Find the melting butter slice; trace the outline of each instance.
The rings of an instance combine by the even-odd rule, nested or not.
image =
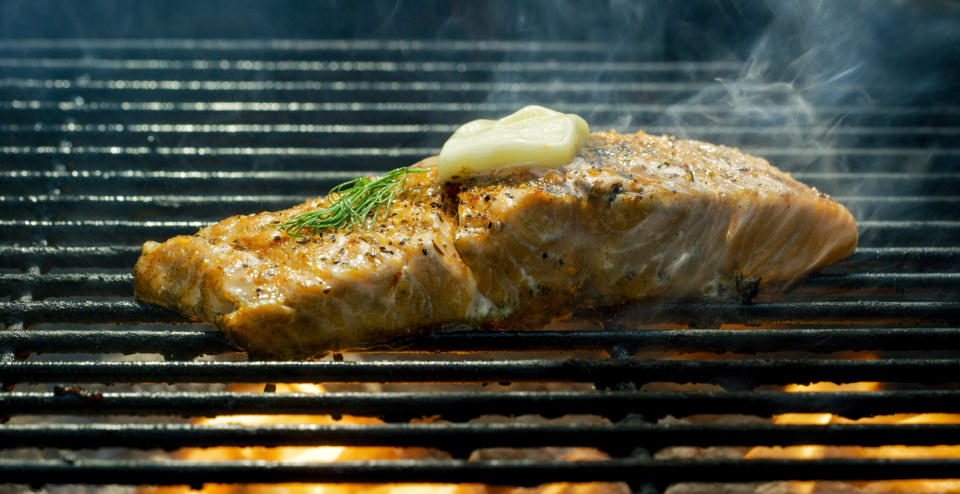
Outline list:
[[[502,167],[560,167],[570,163],[590,133],[588,124],[578,115],[561,113],[544,107],[530,105],[498,120],[475,120],[459,127],[441,149],[438,160],[438,179],[445,180]]]

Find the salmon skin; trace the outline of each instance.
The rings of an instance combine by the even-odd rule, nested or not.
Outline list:
[[[277,226],[297,214],[327,206],[328,198],[318,198],[283,211],[234,216],[191,235],[175,237],[163,243],[146,242],[133,272],[136,298],[179,311],[189,318],[214,323],[243,349],[260,358],[303,359],[331,351],[360,348],[459,323],[506,329],[531,329],[583,307],[604,307],[645,300],[735,299],[738,280],[755,279],[761,291],[784,286],[852,253],[857,245],[857,228],[850,212],[828,196],[799,182],[762,159],[728,147],[664,136],[595,132],[569,165],[554,169],[526,168],[501,169],[452,183],[435,183],[436,157],[428,158],[415,165],[430,171],[407,176],[406,189],[395,199],[388,217],[345,231],[320,231],[300,239],[283,233]]]

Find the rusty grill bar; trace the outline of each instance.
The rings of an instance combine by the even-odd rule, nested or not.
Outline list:
[[[569,42],[349,40],[33,40],[0,40],[0,316],[0,418],[0,481],[38,486],[45,483],[190,484],[217,482],[490,482],[528,486],[550,481],[620,480],[648,493],[681,481],[850,480],[957,477],[960,460],[819,459],[795,460],[658,459],[655,451],[670,446],[960,444],[960,424],[867,425],[679,424],[658,421],[667,416],[828,412],[851,418],[894,413],[960,413],[960,172],[960,105],[940,92],[920,93],[906,105],[895,100],[896,89],[878,84],[879,104],[833,101],[816,110],[833,128],[723,124],[730,110],[712,105],[675,106],[741,70],[742,61],[652,62],[609,53],[605,43]],[[520,101],[588,114],[595,128],[680,133],[753,151],[850,206],[862,231],[856,255],[815,275],[778,302],[674,304],[630,309],[629,316],[645,324],[592,331],[434,334],[401,341],[398,346],[424,360],[281,362],[192,360],[234,351],[223,335],[207,325],[187,325],[178,315],[133,301],[130,270],[142,242],[190,232],[228,215],[290,206],[360,173],[405,165],[434,152],[458,123],[512,111]],[[88,450],[226,446],[230,445],[425,446],[449,451],[455,459],[354,462],[323,464],[76,459]],[[298,394],[204,391],[82,390],[75,383],[492,382],[590,382],[589,391],[460,391]],[[170,417],[234,414],[354,414],[385,418],[384,425],[216,426],[166,422]],[[464,460],[477,447],[590,446],[611,454],[610,460],[571,463],[536,460]],[[596,414],[611,420],[608,425],[482,424],[464,422],[481,414],[534,415]],[[785,393],[768,386],[815,381],[887,383],[881,392]],[[605,351],[606,359],[504,358],[496,352]],[[647,391],[645,383],[718,383],[724,391]],[[734,360],[666,359],[662,352],[739,353]],[[30,448],[78,450],[55,459],[23,459],[12,453]],[[835,148],[823,150],[792,144],[828,135]],[[659,120],[667,110],[685,115],[682,130]],[[848,360],[832,352],[873,351],[875,360]],[[407,424],[407,420],[435,414],[453,424]],[[445,352],[490,352],[475,360],[450,360]],[[102,362],[104,355],[134,353],[134,361]],[[130,422],[130,416],[154,417],[155,423]],[[135,359],[139,354],[161,354],[166,360]],[[807,96],[826,99],[830,88]],[[692,329],[662,329],[669,322]]]

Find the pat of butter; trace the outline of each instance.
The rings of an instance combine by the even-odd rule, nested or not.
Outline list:
[[[498,120],[474,120],[458,128],[442,148],[438,160],[438,179],[444,180],[503,167],[560,167],[570,163],[591,132],[588,125],[579,115],[565,114],[540,106],[527,106],[514,113]]]

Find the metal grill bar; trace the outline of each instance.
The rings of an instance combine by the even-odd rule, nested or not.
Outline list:
[[[324,123],[349,121],[358,124],[377,124],[386,121],[405,124],[424,123],[456,124],[474,118],[491,118],[517,110],[514,104],[393,102],[367,103],[335,102],[316,103],[275,101],[230,101],[208,102],[156,101],[122,102],[106,101],[0,100],[0,109],[13,120],[50,120],[56,115],[70,114],[84,120],[93,116],[109,121],[133,119],[142,122],[179,120],[188,121],[219,119],[236,112],[256,114],[261,118],[281,120],[285,123]],[[719,118],[733,120],[738,116],[725,106],[686,106],[674,108],[670,105],[623,103],[622,108],[609,104],[568,104],[557,102],[549,105],[560,111],[590,115],[593,122],[617,122],[617,117],[628,113],[639,121],[655,121],[669,111],[691,119],[691,126],[710,125],[711,119],[704,114],[712,114]],[[892,119],[895,126],[930,125],[957,126],[960,122],[960,112],[956,108],[934,107],[912,107],[869,109],[853,106],[825,107],[817,113],[827,120],[844,120],[855,126],[865,126]],[[892,150],[882,149],[863,149],[859,154],[867,156],[884,156],[904,154],[918,158],[942,152],[956,155],[956,149],[918,151],[906,148]],[[827,151],[799,147],[787,153],[777,150],[759,148],[757,152],[772,151],[775,157],[785,155],[829,155]],[[769,114],[787,119],[794,115],[791,108],[770,107]]]
[[[394,342],[382,349],[395,351],[506,351],[585,350],[657,350],[755,353],[780,351],[790,348],[817,353],[823,353],[847,350],[898,351],[938,351],[960,347],[960,332],[953,328],[839,328],[817,329],[751,330],[697,329],[673,330],[607,331],[436,333]],[[169,353],[171,348],[177,348],[176,355],[190,357],[227,352],[234,349],[222,333],[214,329],[187,330],[174,327],[146,329],[121,326],[116,329],[50,329],[10,330],[0,333],[0,348],[8,348],[19,354],[36,353]]]
[[[578,360],[523,360],[467,362],[440,361],[388,362],[112,362],[94,363],[38,362],[0,363],[0,372],[6,384],[21,382],[63,382],[65,377],[71,382],[300,382],[575,382],[608,383],[633,382],[638,384],[657,381],[713,383],[727,383],[752,386],[758,384],[784,384],[821,381],[844,382],[873,381],[931,383],[947,383],[960,381],[960,359],[929,359],[843,360],[821,359],[644,360],[632,359]]]
[[[168,327],[160,330],[126,329],[97,330],[93,329],[65,330],[53,330],[33,329],[25,331],[6,330],[0,333],[0,348],[10,350],[17,354],[42,353],[153,353],[159,352],[178,357],[190,358],[201,355],[223,353],[235,350],[223,334],[216,330],[184,330]]]
[[[822,271],[825,274],[859,272],[878,270],[890,271],[897,270],[916,272],[922,272],[928,270],[940,270],[947,271],[960,269],[956,262],[960,257],[960,248],[956,247],[859,247],[854,255]],[[0,250],[0,257],[4,252]]]
[[[112,117],[182,114],[196,118],[201,113],[236,112],[263,112],[269,114],[284,114],[285,118],[300,113],[321,113],[314,118],[326,118],[334,116],[352,116],[354,123],[378,123],[371,117],[378,116],[381,124],[384,118],[400,116],[400,120],[389,120],[395,123],[415,122],[426,117],[440,116],[438,123],[454,124],[470,115],[493,116],[516,110],[514,103],[404,102],[339,102],[239,101],[140,101],[132,102],[69,100],[14,100],[0,100],[0,109],[9,115],[30,114],[47,110],[85,114],[100,112]],[[896,117],[895,125],[931,125],[955,126],[960,116],[960,107],[940,106],[914,106],[871,108],[849,105],[819,107],[819,114],[826,119],[851,118],[853,125],[861,125],[887,117]],[[711,114],[732,119],[736,116],[728,106],[714,105],[686,105],[675,109],[671,105],[652,103],[625,103],[620,107],[608,103],[588,104],[559,102],[551,105],[557,110],[598,116],[597,121],[615,121],[615,116],[627,113],[645,120],[653,120],[667,112],[687,113],[693,118],[703,114]],[[775,115],[789,116],[796,109],[788,106],[772,105],[767,110]],[[832,154],[833,151],[797,148],[792,153],[817,154]],[[898,151],[881,148],[863,151],[869,155],[887,155]],[[926,150],[933,153],[942,152],[956,154],[955,149],[941,150]],[[902,149],[898,152],[911,152],[919,155],[918,150]],[[694,121],[693,125],[707,125],[707,121]]]
[[[561,41],[459,40],[429,40],[325,39],[155,39],[101,39],[93,38],[59,39],[40,38],[36,39],[14,39],[0,40],[0,49],[73,51],[78,50],[117,50],[121,51],[136,50],[174,50],[194,53],[199,50],[248,52],[253,51],[328,51],[339,54],[345,51],[370,51],[373,56],[386,52],[432,51],[460,51],[472,54],[494,51],[531,51],[537,53],[545,51],[555,51],[559,54],[574,52],[604,52],[608,50],[606,43]],[[648,62],[651,68],[682,65],[684,63]],[[732,68],[738,64],[723,62],[712,62],[716,66],[728,66]],[[397,53],[391,53],[387,58],[393,59]]]
[[[914,446],[960,444],[960,424],[838,424],[816,425],[726,424],[655,424],[622,422],[610,425],[568,424],[440,424],[318,425],[309,424],[260,426],[242,425],[132,424],[73,424],[11,425],[0,428],[0,448],[63,448],[118,447],[140,449],[227,446],[365,446],[430,447],[458,453],[493,447],[595,447],[608,452],[629,454],[633,448],[659,449],[669,446],[777,446],[814,444],[867,446],[904,445]]]
[[[0,125],[0,144],[10,145],[20,158],[30,158],[25,149],[45,149],[69,142],[72,156],[82,159],[89,154],[72,153],[74,146],[138,148],[146,144],[200,148],[212,146],[231,147],[247,146],[254,141],[264,147],[341,147],[368,148],[383,147],[385,142],[398,147],[440,147],[457,125],[418,123],[391,125],[364,125],[308,123],[300,124],[133,124],[125,125],[114,123],[60,124],[39,123]],[[790,146],[798,133],[802,138],[815,139],[830,130],[816,128],[785,130],[758,127],[720,128],[698,127],[644,127],[645,131],[654,134],[684,135],[711,142],[735,142],[744,147]],[[960,129],[954,132],[920,132],[911,127],[904,127],[893,135],[881,127],[860,127],[844,133],[841,129],[831,130],[831,143],[842,148],[866,148],[871,145],[887,145],[900,148],[928,146],[949,147],[960,137]],[[918,165],[912,160],[872,156],[871,170],[893,172],[907,170]],[[930,172],[951,172],[950,167],[944,161],[950,154],[932,155],[927,165]],[[843,155],[854,163],[843,168],[851,171],[859,163],[864,166],[862,153],[848,153]],[[779,156],[774,162],[780,165],[792,165],[797,157]],[[878,161],[887,164],[879,169],[873,164]],[[129,166],[129,162],[123,163],[114,158],[116,165]],[[43,161],[38,161],[36,167],[43,168]],[[237,170],[244,168],[237,163]],[[917,158],[911,154],[906,158]]]
[[[8,170],[1,173],[6,179],[0,190],[13,194],[35,192],[42,194],[51,183],[61,186],[72,185],[90,194],[99,193],[114,195],[120,190],[142,194],[209,194],[211,180],[221,184],[234,195],[260,194],[264,191],[292,193],[298,197],[312,197],[345,180],[361,175],[378,173],[376,168],[343,170],[343,163],[328,171],[321,162],[311,171],[153,171],[131,170],[60,171]],[[945,195],[952,198],[960,186],[960,174],[954,173],[856,173],[812,174],[796,173],[794,177],[825,190],[868,191],[872,197],[927,195]],[[328,157],[340,158],[387,159],[407,165],[432,153],[435,149],[351,148],[334,149],[303,149],[304,154],[312,159]],[[228,155],[267,155],[270,149],[260,148],[255,152],[241,147],[223,151]],[[139,149],[116,150],[102,149],[104,155],[117,155],[129,150],[139,154]],[[292,152],[275,154],[282,157],[297,156],[297,148],[291,148]],[[143,154],[152,154],[150,147],[143,147]],[[59,153],[58,148],[51,147],[48,154]],[[190,148],[190,155],[201,154],[197,149]],[[76,151],[72,149],[63,156],[75,156]],[[222,189],[215,192],[221,196]]]
[[[121,99],[128,105],[119,109],[126,111],[157,111],[154,105],[167,105],[178,99],[202,99],[206,105],[252,103],[264,106],[305,99],[317,92],[326,92],[334,99],[386,103],[417,103],[425,100],[466,104],[483,104],[492,92],[507,94],[516,99],[538,100],[542,97],[543,82],[451,82],[444,80],[412,81],[382,81],[340,80],[332,77],[324,80],[266,81],[242,80],[170,80],[108,79],[87,80],[18,78],[0,78],[0,85],[12,110],[49,110],[51,100],[66,103],[79,96],[99,110],[117,110],[116,106],[107,104],[111,99]],[[715,88],[714,82],[666,82],[654,79],[640,82],[626,81],[598,84],[575,77],[573,81],[550,81],[551,97],[571,101],[581,100],[601,91],[615,92],[619,99],[636,102],[680,103],[702,91]],[[921,135],[912,129],[902,134],[885,134],[884,146],[895,147],[900,143],[915,143],[927,141],[950,143],[942,131]],[[744,84],[742,90],[772,97],[782,95],[782,90],[765,85]],[[815,100],[825,100],[841,88],[809,89],[809,97]],[[830,139],[862,145],[867,143],[854,138],[864,136],[841,131]],[[940,112],[947,124],[956,122],[952,114]],[[816,139],[827,133],[824,129],[813,128],[819,132],[807,136]],[[299,105],[286,104],[286,111],[299,111]],[[37,90],[42,90],[46,99],[34,100]],[[162,111],[189,109],[183,106],[171,106]],[[931,100],[934,94],[919,94],[920,99]],[[730,137],[729,133],[721,131],[713,135]],[[29,101],[30,108],[22,108],[21,101]],[[907,121],[914,121],[909,115],[900,115]],[[196,109],[200,111],[212,110],[208,107]]]
[[[37,297],[68,296],[81,293],[87,296],[122,296],[129,295],[132,291],[132,274],[101,274],[56,274],[52,275],[34,274],[0,274],[0,291],[8,293],[31,293]]]
[[[468,349],[487,350],[518,349],[522,350],[587,348],[598,349],[624,348],[628,351],[670,349],[679,352],[692,351],[756,353],[790,349],[822,353],[850,350],[905,351],[940,350],[960,347],[960,332],[953,328],[788,328],[772,330],[725,329],[702,329],[576,332],[539,332],[459,334],[441,333],[427,335],[413,339],[411,346],[429,351],[452,351]]]
[[[133,102],[70,100],[14,100],[0,100],[0,109],[9,110],[11,114],[41,110],[86,113],[96,112],[141,113],[145,114],[183,112],[196,117],[197,112],[225,112],[312,113],[317,112],[357,116],[371,116],[375,113],[382,119],[394,113],[402,113],[404,118],[433,116],[434,112],[448,117],[436,123],[456,123],[456,118],[463,119],[464,115],[495,115],[516,110],[516,103],[418,102],[386,101],[382,102],[350,102],[250,101],[166,101],[158,100]],[[655,116],[674,111],[694,115],[706,113],[734,117],[729,105],[685,105],[680,109],[668,104],[650,103],[626,103],[621,106],[609,103],[560,103],[551,105],[557,110],[600,116],[599,120],[613,120],[614,115]],[[960,116],[960,106],[910,106],[874,108],[851,105],[830,105],[817,108],[824,118],[849,117],[883,117],[887,116],[941,118],[955,122]],[[902,153],[921,154],[916,149],[863,149],[860,153],[877,156]],[[822,150],[802,148],[787,150],[771,149],[782,154],[834,154],[835,150]],[[767,108],[772,114],[792,114],[797,109],[788,105],[772,105]],[[954,148],[942,150],[924,150],[925,153],[940,153],[957,154]]]
[[[881,324],[895,321],[933,324],[937,323],[954,324],[960,319],[960,302],[912,302],[867,300],[847,302],[791,302],[748,305],[729,303],[673,303],[624,309],[617,315],[634,319],[638,324],[671,323],[685,324],[694,327],[710,327],[722,324],[769,325],[801,325],[805,323],[832,324]],[[54,299],[39,301],[0,302],[0,314],[8,320],[19,319],[31,324],[47,322],[95,323],[148,322],[165,322],[184,321],[183,317],[162,308],[128,299],[107,298],[100,300],[84,300]]]
[[[292,393],[180,392],[157,393],[13,392],[0,395],[0,416],[33,414],[48,415],[125,415],[208,416],[232,414],[307,414],[373,416],[395,421],[439,415],[450,421],[466,420],[489,414],[511,416],[527,414],[555,417],[571,414],[591,414],[618,420],[628,415],[638,414],[648,419],[696,414],[735,414],[766,416],[782,413],[834,413],[852,419],[874,415],[904,413],[954,413],[960,406],[960,390],[898,390],[869,392],[821,392],[795,393],[763,391],[698,392],[636,392],[632,391],[544,392],[460,392],[434,393],[402,392],[301,394]]]
[[[143,134],[174,134],[185,137],[197,134],[210,134],[216,137],[260,135],[268,139],[289,134],[301,134],[321,139],[330,134],[349,139],[368,134],[379,135],[433,135],[440,140],[458,128],[457,124],[391,124],[387,123],[360,125],[346,123],[326,124],[248,123],[107,123],[78,123],[38,122],[29,124],[17,123],[0,123],[0,131],[21,134],[22,138],[48,137],[52,134],[77,136],[85,134],[110,136],[119,140]],[[695,135],[710,135],[736,137],[747,135],[763,136],[766,142],[784,135],[817,136],[828,132],[833,135],[855,137],[862,139],[874,137],[888,143],[890,138],[894,139],[910,136],[924,139],[941,136],[956,137],[960,132],[959,127],[889,126],[870,126],[833,128],[813,126],[758,127],[752,126],[689,126],[679,127],[651,125],[643,127],[645,131],[654,134],[675,134],[682,131]],[[72,80],[35,80],[38,86],[70,85]],[[319,81],[296,81],[285,84],[308,87],[312,84],[326,84]],[[270,81],[239,81],[231,84],[266,84]],[[146,85],[159,83],[158,81],[125,81],[132,85],[139,83]],[[185,87],[197,81],[168,81]],[[0,78],[0,87],[10,83],[10,78]],[[658,84],[636,83],[637,87],[658,86]],[[106,85],[118,84],[122,81],[99,81]],[[851,144],[866,144],[861,140],[853,140]],[[281,85],[286,83],[273,80],[272,84]]]
[[[258,98],[301,91],[326,91],[343,96],[370,95],[367,101],[376,100],[377,93],[396,98],[412,94],[420,100],[425,99],[424,92],[429,92],[433,100],[450,101],[462,100],[468,94],[482,102],[490,92],[499,91],[515,93],[543,93],[543,84],[529,82],[401,81],[388,82],[376,81],[348,81],[300,80],[290,81],[264,80],[220,80],[200,79],[186,80],[166,79],[162,80],[144,79],[49,79],[0,77],[0,89],[47,89],[49,95],[73,94],[80,89],[84,94],[111,95],[122,93],[125,98],[137,98],[142,92],[149,91],[151,99],[166,92],[165,96],[176,96],[186,93],[190,95],[219,96],[255,92]],[[594,93],[600,91],[614,91],[635,97],[642,92],[667,93],[657,95],[659,100],[671,93],[678,93],[688,96],[692,93],[716,87],[712,81],[676,82],[642,82],[634,81],[596,82],[564,81],[552,81],[551,90],[569,97],[571,93]],[[829,88],[812,88],[809,93],[816,99],[824,97],[828,92],[846,89],[892,89],[887,85],[870,87],[837,85]],[[742,89],[760,94],[783,92],[767,84],[743,83]],[[13,95],[19,96],[21,92],[11,91]],[[24,91],[28,96],[32,91]]]
[[[340,82],[390,82],[403,83],[486,81],[494,78],[490,70],[500,67],[522,75],[525,81],[552,81],[550,70],[543,64],[488,62],[465,63],[453,61],[412,61],[396,63],[352,57],[339,60],[326,57],[320,60],[267,60],[217,59],[172,61],[167,59],[138,60],[120,59],[94,59],[88,68],[80,70],[92,80],[150,80],[159,90],[161,81],[193,81],[213,80],[242,82],[258,76],[253,67],[271,67],[271,80],[302,80],[312,83],[323,81]],[[593,67],[610,68],[607,81],[627,83],[707,80],[718,75],[732,75],[728,69],[720,68],[673,66],[647,69],[639,65],[606,65],[596,62]],[[3,60],[5,76],[18,79],[44,79],[45,90],[48,81],[72,79],[76,82],[78,69],[67,61],[46,59],[8,59]],[[569,68],[564,75],[567,83],[590,82],[590,76],[575,68]],[[229,69],[241,65],[249,65],[251,69]],[[917,99],[923,104],[931,100]]]
[[[140,253],[140,247],[136,245],[76,246],[18,245],[0,245],[0,266],[24,268],[30,266],[37,266],[43,271],[48,271],[53,268],[95,267],[103,269],[118,268],[128,268],[134,264]]]
[[[554,60],[546,61],[502,62],[392,61],[388,62],[361,60],[306,60],[206,59],[84,58],[44,58],[28,57],[22,58],[0,57],[0,67],[13,68],[34,68],[51,69],[78,68],[96,70],[110,69],[131,70],[156,70],[173,71],[177,70],[222,72],[231,71],[247,72],[282,71],[361,72],[365,74],[379,72],[452,72],[460,74],[473,71],[489,73],[507,71],[515,72],[520,71],[543,72],[554,74],[569,72],[583,75],[588,72],[649,72],[668,71],[681,73],[695,71],[709,72],[738,70],[741,66],[735,62],[685,62],[585,61],[572,62]],[[49,70],[46,74],[55,73]]]

